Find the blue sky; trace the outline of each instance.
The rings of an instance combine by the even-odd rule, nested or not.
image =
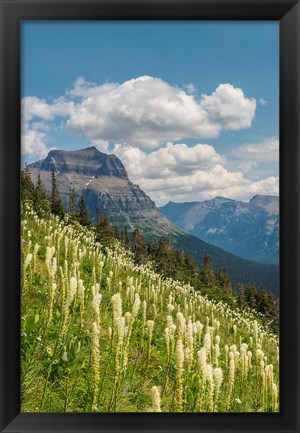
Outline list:
[[[246,200],[256,193],[278,194],[279,54],[279,27],[277,22],[50,22],[25,22],[22,26],[22,35],[23,159],[28,162],[43,158],[50,148],[77,149],[94,144],[103,151],[116,153],[123,161],[131,178],[143,188],[159,205],[169,200],[178,201],[200,200],[220,195]]]

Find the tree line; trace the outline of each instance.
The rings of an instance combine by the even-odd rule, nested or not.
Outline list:
[[[208,253],[204,252],[202,267],[199,267],[194,257],[190,254],[185,255],[181,248],[175,248],[168,238],[155,239],[150,236],[145,237],[138,228],[130,230],[126,227],[122,230],[110,222],[108,215],[101,215],[97,209],[94,223],[90,220],[85,198],[84,189],[78,202],[73,188],[70,189],[69,195],[68,208],[65,208],[57,185],[55,171],[51,175],[51,192],[47,193],[39,175],[35,185],[31,178],[30,172],[27,167],[21,172],[21,200],[26,201],[30,200],[36,212],[41,213],[50,212],[63,218],[67,213],[71,220],[76,221],[84,226],[93,226],[100,242],[104,245],[110,245],[113,239],[117,239],[123,244],[125,248],[133,252],[136,263],[140,264],[151,261],[155,270],[168,277],[191,284],[194,288],[211,299],[228,303],[233,308],[238,307],[243,309],[247,307],[255,310],[261,314],[263,322],[267,323],[276,333],[279,328],[279,302],[270,291],[256,287],[252,284],[240,285],[237,291],[233,286],[226,268],[222,267],[215,271]]]

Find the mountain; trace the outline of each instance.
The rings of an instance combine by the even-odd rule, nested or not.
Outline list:
[[[33,181],[36,183],[39,173],[47,191],[51,191],[51,172],[55,171],[58,188],[67,209],[70,189],[73,188],[78,198],[85,189],[86,202],[91,220],[95,218],[97,208],[102,215],[108,213],[111,221],[122,228],[126,226],[132,230],[137,226],[145,233],[151,233],[154,227],[156,236],[166,236],[173,230],[183,233],[181,229],[174,229],[174,225],[166,219],[148,196],[142,191],[138,185],[134,185],[129,179],[123,163],[114,155],[108,155],[99,151],[94,147],[75,151],[51,150],[44,160],[28,165]]]
[[[241,257],[263,263],[274,264],[278,264],[279,256],[279,196],[272,196],[256,195],[248,202],[243,202],[221,197],[201,202],[179,203],[170,202],[165,206],[160,208],[163,214],[171,221],[177,225],[204,240]]]
[[[53,170],[56,174],[57,185],[64,203],[67,208],[70,189],[73,188],[78,199],[84,189],[86,193],[86,202],[91,219],[95,218],[97,207],[102,215],[107,213],[111,221],[121,228],[128,227],[132,230],[138,227],[146,236],[150,235],[155,238],[168,237],[175,246],[183,249],[185,253],[191,253],[201,265],[205,249],[209,253],[216,270],[221,266],[226,266],[234,284],[243,283],[252,283],[258,286],[263,285],[278,295],[278,266],[264,265],[248,261],[229,253],[190,234],[175,225],[167,219],[155,205],[148,195],[144,193],[138,185],[133,184],[130,180],[123,164],[115,155],[108,155],[99,151],[94,146],[89,148],[76,151],[51,150],[45,159],[29,165],[28,166],[33,182],[37,181],[39,174],[46,190],[51,191],[51,174]]]

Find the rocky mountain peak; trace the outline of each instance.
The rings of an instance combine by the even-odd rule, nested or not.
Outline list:
[[[58,173],[74,173],[98,178],[104,176],[115,177],[128,180],[128,176],[125,168],[121,161],[114,155],[108,155],[99,151],[95,146],[84,149],[74,151],[56,150],[51,150],[43,161],[39,161],[38,168],[45,171],[54,171]]]
[[[264,195],[256,195],[252,197],[252,198],[249,202],[250,205],[258,207],[265,210],[266,212],[271,213],[279,213],[279,198],[278,196]]]

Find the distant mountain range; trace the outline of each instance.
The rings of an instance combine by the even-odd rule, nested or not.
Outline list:
[[[256,195],[248,202],[243,202],[221,197],[201,202],[179,203],[170,202],[166,205],[160,208],[163,214],[171,221],[175,224],[204,240],[241,257],[263,263],[278,264],[279,258],[279,196],[270,196]]]
[[[222,266],[226,266],[233,282],[236,286],[240,283],[252,283],[259,287],[263,285],[278,294],[279,283],[278,266],[260,264],[238,257],[204,241],[180,228],[166,218],[151,199],[142,191],[140,187],[132,183],[128,177],[125,167],[115,155],[108,155],[99,151],[94,146],[89,148],[76,151],[51,150],[44,160],[28,165],[33,181],[36,183],[39,173],[47,191],[51,191],[51,174],[53,170],[56,174],[57,184],[64,203],[67,208],[70,190],[73,187],[78,199],[84,189],[86,193],[86,203],[92,220],[95,216],[97,207],[101,214],[108,214],[112,223],[116,224],[121,228],[127,227],[131,230],[138,227],[146,236],[150,235],[155,238],[166,237],[173,243],[175,247],[182,248],[184,252],[192,254],[201,266],[205,250],[209,254],[216,270]]]

